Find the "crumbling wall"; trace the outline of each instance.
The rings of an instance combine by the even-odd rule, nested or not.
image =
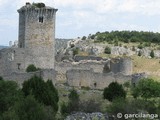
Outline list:
[[[33,76],[35,75],[39,77],[42,77],[44,81],[51,80],[52,80],[53,84],[54,84],[58,83],[56,81],[56,71],[53,69],[44,69],[46,70],[42,70],[34,72],[27,72],[29,73],[25,72],[20,72],[22,73],[16,72],[12,72],[11,74],[5,75],[2,76],[4,80],[11,80],[16,81],[20,86],[24,83],[23,82],[29,79]]]
[[[103,89],[108,86],[111,82],[113,82],[117,81],[117,82],[122,84],[127,81],[131,81],[132,77],[130,76],[126,76],[120,73],[116,75],[113,73],[112,72],[108,73],[97,73],[92,70],[93,69],[89,70],[83,70],[71,69],[73,70],[68,70],[66,74],[67,78],[67,81],[68,85],[73,86],[80,87],[84,86],[82,87],[89,87],[93,89]]]
[[[0,50],[0,76],[10,74],[13,72],[20,72],[25,71],[24,68],[25,65],[24,61],[25,63],[24,56],[25,52],[23,48],[7,48]]]

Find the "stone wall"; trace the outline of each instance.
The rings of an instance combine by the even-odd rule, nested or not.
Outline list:
[[[43,81],[52,80],[53,84],[56,84],[56,71],[53,69],[46,69],[45,70],[41,70],[39,71],[26,73],[26,72],[17,73],[19,72],[13,72],[10,74],[1,76],[3,77],[3,79],[7,80],[11,80],[15,81],[21,86],[23,82],[29,79],[33,76],[35,75],[43,78],[45,80]]]
[[[106,66],[104,65],[108,64],[108,61],[102,62],[91,62],[87,61],[85,62],[79,62],[79,63],[77,62],[73,63],[69,62],[65,62],[57,63],[55,65],[55,69],[57,72],[57,81],[61,82],[59,81],[62,81],[63,82],[67,80],[66,76],[66,72],[69,70],[75,69],[80,70],[88,70],[93,69],[94,72],[99,73],[103,73]]]
[[[85,87],[89,87],[93,89],[102,89],[106,87],[112,82],[116,81],[122,84],[127,81],[131,81],[132,77],[131,76],[127,76],[120,73],[119,74],[115,74],[111,72],[109,73],[95,73],[92,69],[90,70],[83,70],[71,69],[73,70],[68,70],[66,74],[67,78],[67,82],[69,86],[82,87],[82,86]]]
[[[25,52],[23,48],[7,48],[0,50],[0,75],[3,76],[1,75],[11,74],[13,72],[20,72],[24,71],[24,67],[25,65],[24,60],[25,62],[24,58]]]

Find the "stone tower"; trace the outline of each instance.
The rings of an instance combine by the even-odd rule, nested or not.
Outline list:
[[[117,74],[118,73],[122,73],[124,75],[131,75],[132,73],[132,59],[127,57],[123,57],[125,58],[115,58],[110,61],[110,69],[113,73]]]
[[[18,10],[19,16],[19,34],[18,47],[20,48],[24,48],[25,50],[25,59],[24,64],[25,62],[25,69],[29,64],[33,64],[37,67],[44,69],[53,69],[54,67],[54,59],[55,53],[54,55],[55,49],[54,50],[55,38],[55,21],[57,9],[55,9],[51,7],[45,6],[45,4],[43,3],[37,3],[29,4],[31,3],[26,3],[26,5],[22,7]]]

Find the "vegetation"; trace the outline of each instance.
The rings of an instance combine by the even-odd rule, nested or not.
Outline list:
[[[0,80],[3,80],[3,78],[4,77],[0,76]]]
[[[152,49],[150,54],[151,58],[154,58],[154,51]]]
[[[83,35],[82,40],[86,40],[86,38],[88,37],[84,36]]]
[[[152,79],[147,78],[139,81],[139,83],[134,87],[128,82],[124,82],[123,86],[115,82],[112,83],[102,91],[97,91],[98,96],[94,96],[96,92],[89,92],[93,90],[81,90],[85,92],[78,93],[74,88],[69,92],[67,100],[64,102],[61,101],[60,112],[61,119],[63,119],[69,114],[75,111],[80,111],[89,113],[96,112],[107,112],[107,113],[115,116],[119,113],[131,114],[132,113],[142,113],[140,112],[151,114],[160,114],[160,101],[159,103],[160,95],[160,82],[155,81]],[[15,81],[10,81],[0,80],[0,119],[7,120],[13,119],[18,120],[24,119],[25,120],[56,120],[58,119],[56,115],[58,103],[59,99],[57,89],[56,90],[51,81],[44,82],[43,79],[35,76],[23,83],[22,89],[18,87]],[[86,94],[88,98],[82,99],[82,94]],[[110,102],[103,100],[107,98]],[[100,99],[102,96],[102,92],[104,99]],[[127,89],[127,96],[125,90],[123,89]],[[105,110],[102,110],[104,106]],[[126,118],[121,118],[123,120]],[[66,88],[65,91],[66,94]]]
[[[43,3],[33,3],[32,5],[36,7],[41,8],[45,7],[45,4]]]
[[[40,68],[36,68],[36,66],[32,64],[31,64],[26,68],[26,72],[34,72],[40,70]]]
[[[151,44],[149,43],[159,43],[160,41],[160,33],[146,32],[140,31],[142,32],[134,31],[113,31],[109,32],[108,31],[104,32],[101,32],[103,33],[98,32],[93,36],[97,36],[97,41],[101,42],[106,41],[106,42],[117,41],[117,40],[125,43],[132,42],[144,42],[148,43],[146,44],[147,46]]]
[[[156,81],[152,80],[154,79],[146,78],[148,79],[143,79],[139,81],[138,85],[134,88],[133,87],[133,91],[132,93],[135,98],[140,97],[147,99],[152,98],[160,97],[160,83]]]
[[[11,110],[7,111],[3,116],[4,119],[8,119],[23,120],[44,120],[48,117],[46,117],[47,115],[44,110],[44,106],[43,106],[39,103],[37,102],[33,96],[26,96],[28,97],[24,98],[20,101],[16,102],[14,106],[13,106]]]
[[[104,51],[104,53],[109,54],[111,54],[111,48],[107,46]]]
[[[0,119],[7,120],[32,120],[54,120],[55,118],[55,114],[57,110],[57,108],[55,111],[56,106],[58,99],[58,94],[51,81],[47,81],[46,83],[41,79],[35,76],[30,80],[25,82],[21,90],[16,83],[17,82],[11,81],[0,80],[0,107]],[[52,104],[46,104],[43,100],[50,102]],[[56,103],[54,105],[53,107],[53,103]]]
[[[104,89],[103,95],[104,99],[108,99],[109,101],[113,101],[114,99],[121,98],[125,98],[126,97],[126,93],[124,89],[122,88],[124,87],[116,82],[113,82],[109,84],[109,86]]]
[[[4,112],[9,110],[11,106],[13,106],[16,101],[22,97],[21,94],[21,93],[18,88],[18,85],[13,81],[8,81],[0,80],[0,116],[2,112],[3,114]]]
[[[33,95],[38,102],[42,103],[47,106],[51,106],[53,108],[54,112],[57,112],[58,110],[58,100],[59,102],[58,94],[57,90],[55,88],[50,80],[49,80],[46,82],[44,82],[42,78],[35,76],[32,77],[32,78],[27,81],[26,80],[23,84],[22,92],[23,91],[25,96],[27,96],[31,94],[32,95]]]
[[[79,52],[79,48],[74,48],[73,51],[73,56],[77,55]]]

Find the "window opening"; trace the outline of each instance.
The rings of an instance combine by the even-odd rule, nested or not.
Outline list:
[[[43,23],[43,17],[39,17],[39,22]]]

